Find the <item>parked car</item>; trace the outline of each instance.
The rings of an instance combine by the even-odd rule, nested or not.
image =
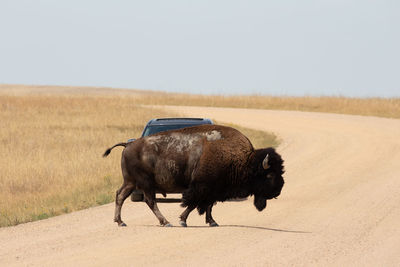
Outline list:
[[[206,124],[213,124],[212,120],[204,118],[160,118],[156,119],[153,119],[148,122],[145,127],[142,133],[141,137],[149,136],[150,135],[165,131],[174,130],[189,127],[201,125]],[[144,196],[142,191],[136,188],[131,195],[131,201],[138,202],[143,201]],[[171,200],[157,199],[160,203],[161,201],[168,202],[178,202],[181,200],[173,199]],[[128,142],[132,142],[137,139],[129,139]]]

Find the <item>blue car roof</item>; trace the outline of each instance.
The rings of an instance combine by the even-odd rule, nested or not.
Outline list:
[[[150,120],[147,124],[147,126],[154,125],[176,125],[195,124],[200,124],[198,125],[207,124],[213,124],[213,123],[210,119],[204,118],[157,118],[159,119],[154,119]]]

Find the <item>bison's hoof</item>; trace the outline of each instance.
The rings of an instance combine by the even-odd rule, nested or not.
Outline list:
[[[212,227],[218,227],[219,225],[215,222],[213,222],[209,224],[211,228]]]
[[[173,227],[173,225],[169,223],[168,223],[163,226],[165,227]]]
[[[121,223],[119,223],[118,226],[122,227],[126,227],[127,225],[123,222]]]
[[[180,221],[179,224],[183,227],[187,227],[187,223],[184,221]]]

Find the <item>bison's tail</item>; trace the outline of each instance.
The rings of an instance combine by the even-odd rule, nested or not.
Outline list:
[[[104,152],[103,157],[106,157],[110,154],[112,149],[118,146],[122,146],[126,147],[128,143],[119,143],[115,145],[110,148],[109,148]]]

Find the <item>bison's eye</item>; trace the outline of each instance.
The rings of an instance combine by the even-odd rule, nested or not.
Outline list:
[[[267,173],[267,179],[272,179],[274,177],[273,174],[269,173],[268,175]]]

